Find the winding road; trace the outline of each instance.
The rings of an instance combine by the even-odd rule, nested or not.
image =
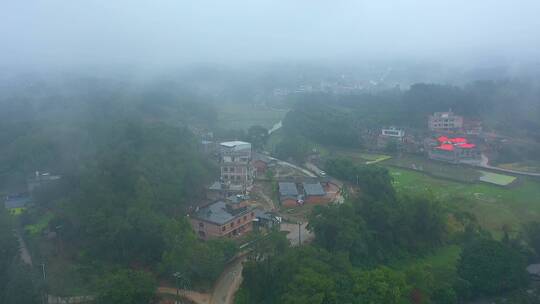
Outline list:
[[[489,165],[489,161],[488,157],[484,154],[482,154],[481,157],[482,158],[481,163],[477,166],[479,167],[493,170],[501,172],[514,174],[530,176],[535,177],[540,177],[540,173],[527,172],[514,170],[501,168]]]

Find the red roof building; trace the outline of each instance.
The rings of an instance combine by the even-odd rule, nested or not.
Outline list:
[[[456,163],[476,163],[480,161],[481,157],[476,145],[472,143],[469,143],[467,138],[461,137],[452,138],[445,136],[439,136],[432,148],[428,152],[429,157],[432,159]]]

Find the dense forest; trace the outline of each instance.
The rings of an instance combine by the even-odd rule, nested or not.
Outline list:
[[[226,241],[198,241],[184,215],[204,194],[204,186],[216,177],[217,166],[198,152],[198,138],[192,130],[210,128],[215,121],[215,110],[188,92],[171,92],[153,85],[133,91],[125,84],[84,79],[56,86],[50,83],[16,87],[3,91],[0,100],[1,115],[0,180],[8,194],[26,190],[26,181],[38,170],[61,176],[59,181],[47,187],[37,189],[34,194],[34,206],[20,216],[20,221],[13,221],[2,211],[0,219],[2,238],[1,278],[0,299],[10,299],[18,293],[12,294],[11,284],[26,285],[24,293],[17,289],[21,296],[1,303],[38,303],[40,299],[31,287],[44,288],[38,264],[31,270],[18,260],[18,244],[10,231],[40,222],[46,217],[45,230],[55,233],[57,248],[52,252],[52,257],[59,257],[73,265],[82,281],[63,284],[68,290],[70,283],[85,287],[86,291],[103,297],[103,303],[116,303],[127,294],[114,293],[115,285],[120,284],[126,288],[151,290],[150,294],[133,296],[144,299],[153,297],[157,278],[172,280],[172,272],[182,272],[191,285],[207,289],[221,272],[224,265],[237,251],[236,244]],[[23,233],[34,260],[41,261],[42,233]],[[61,286],[55,286],[55,293],[62,296]]]

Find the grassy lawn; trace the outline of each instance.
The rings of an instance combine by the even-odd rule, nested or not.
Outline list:
[[[429,173],[432,176],[464,182],[477,182],[481,176],[480,172],[470,167],[451,164],[427,159],[423,156],[403,155],[405,156],[393,158],[384,163],[387,164],[398,167],[408,169]]]
[[[275,124],[285,117],[288,110],[274,109],[261,106],[256,106],[246,103],[221,103],[216,105],[218,112],[218,124],[226,129],[247,129],[253,125],[260,125],[269,129]]]
[[[399,192],[429,192],[452,208],[474,213],[482,226],[491,231],[496,235],[500,235],[502,226],[506,224],[516,229],[523,223],[534,220],[540,220],[540,181],[527,178],[520,178],[520,182],[510,187],[504,188],[499,186],[482,183],[466,184],[435,178],[415,171],[389,167],[390,172],[394,180],[394,185]]]
[[[326,154],[333,157],[340,157],[347,158],[356,163],[363,164],[372,164],[388,160],[392,158],[391,156],[382,154],[363,152],[353,149],[336,148],[332,148],[328,153],[328,150]]]
[[[479,172],[481,173],[480,180],[484,182],[495,184],[495,185],[506,186],[510,184],[516,180],[516,177],[512,176],[499,174],[487,171],[484,171],[480,170]]]

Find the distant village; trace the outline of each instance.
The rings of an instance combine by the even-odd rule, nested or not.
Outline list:
[[[457,115],[450,110],[446,112],[436,112],[429,116],[427,123],[428,131],[408,130],[394,126],[382,128],[380,132],[374,136],[368,136],[374,143],[377,150],[393,149],[409,153],[423,154],[430,159],[457,164],[481,165],[482,161],[482,152],[490,141],[493,140],[493,135],[483,134],[481,121],[465,118],[463,116]]]

